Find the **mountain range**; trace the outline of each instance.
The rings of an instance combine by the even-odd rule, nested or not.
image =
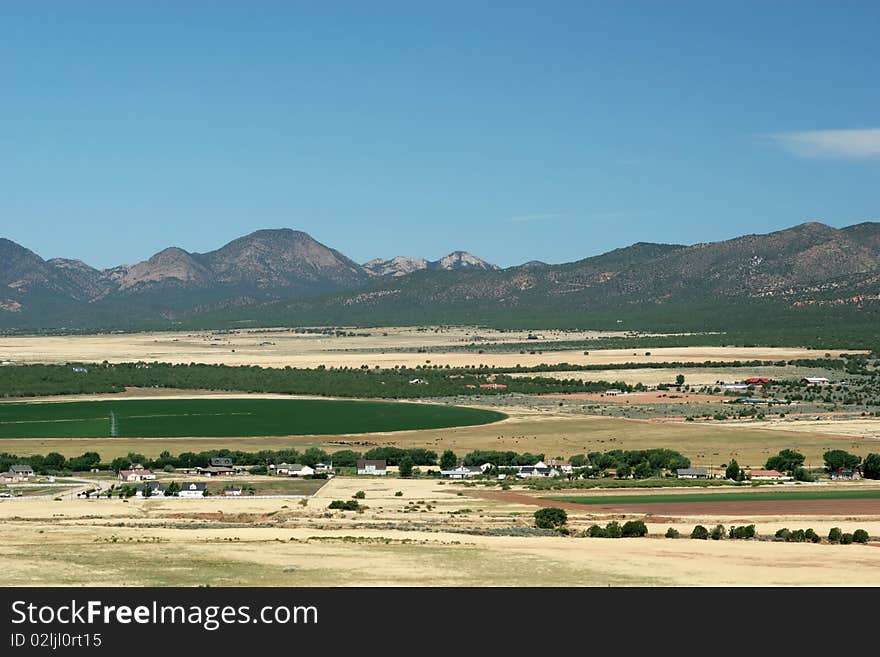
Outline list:
[[[502,269],[460,250],[434,261],[413,257],[378,258],[361,265],[299,231],[287,229],[257,231],[207,253],[191,253],[176,247],[167,248],[141,263],[97,270],[76,259],[44,259],[10,240],[0,239],[0,325],[6,329],[256,325],[267,324],[362,324],[485,323],[531,326],[610,326],[705,329],[752,322],[817,321],[874,321],[880,308],[880,223],[868,222],[839,229],[811,221],[782,231],[693,245],[640,243],[570,263],[553,265],[537,261]]]

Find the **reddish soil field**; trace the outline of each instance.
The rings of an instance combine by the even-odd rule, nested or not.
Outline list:
[[[880,516],[880,498],[866,499],[735,501],[727,502],[645,503],[623,504],[582,504],[554,501],[527,494],[507,491],[467,491],[466,495],[483,498],[544,507],[555,507],[599,514],[615,513],[644,515],[693,516],[845,516]]]
[[[727,398],[717,395],[655,391],[631,393],[614,396],[606,396],[602,393],[582,393],[537,395],[540,397],[601,402],[606,403],[629,404],[676,404],[699,403],[720,403]]]

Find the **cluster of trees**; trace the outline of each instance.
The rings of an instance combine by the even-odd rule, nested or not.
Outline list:
[[[611,521],[604,527],[595,524],[590,526],[585,533],[586,537],[597,538],[615,538],[642,537],[647,535],[647,528],[643,521],[638,520],[634,521],[628,521],[621,525],[616,521]]]
[[[863,544],[868,542],[870,538],[866,530],[862,529],[858,529],[851,533],[843,533],[838,527],[834,527],[829,532],[828,539],[830,543],[849,544],[854,542]]]
[[[791,475],[798,481],[812,481],[812,478],[807,470],[803,466],[805,459],[804,455],[794,450],[788,449],[783,449],[775,456],[770,457],[766,462],[765,466],[767,469],[774,470]]]
[[[80,456],[68,458],[57,452],[40,455],[20,456],[6,452],[0,453],[0,471],[7,471],[13,464],[29,464],[37,474],[57,474],[67,472],[89,471],[94,468],[118,472],[129,467],[133,463],[139,463],[148,469],[171,471],[178,468],[208,467],[211,458],[222,457],[231,458],[236,465],[257,466],[252,470],[255,474],[266,473],[268,464],[289,463],[301,463],[314,467],[317,463],[332,461],[335,467],[355,467],[358,459],[385,459],[389,464],[404,468],[408,463],[411,471],[412,466],[432,466],[437,464],[438,455],[434,451],[421,448],[404,449],[388,447],[370,449],[364,453],[351,450],[341,450],[331,453],[318,448],[309,448],[301,452],[295,449],[263,450],[257,452],[223,449],[194,452],[184,452],[176,456],[165,450],[157,458],[149,458],[142,454],[130,452],[125,457],[118,457],[107,463],[102,462],[98,452],[87,452]]]
[[[269,393],[302,394],[343,397],[412,398],[466,395],[494,395],[512,392],[530,394],[569,392],[594,392],[614,387],[629,390],[629,386],[622,382],[592,381],[530,377],[517,378],[497,373],[495,381],[506,388],[481,388],[486,373],[498,371],[486,368],[479,371],[469,368],[444,368],[426,365],[413,368],[371,369],[365,365],[358,367],[300,369],[198,364],[139,363],[104,364],[23,365],[4,368],[4,376],[0,381],[0,397],[13,397],[122,392],[127,387],[140,387],[219,390]],[[425,381],[428,385],[409,383],[414,379]]]
[[[478,450],[474,450],[463,457],[463,465],[470,466],[475,466],[490,463],[497,467],[511,467],[527,465],[534,465],[535,463],[544,459],[544,454],[520,453],[512,451]]]
[[[821,538],[811,527],[806,530],[798,529],[793,531],[786,528],[782,528],[775,533],[774,540],[788,542],[808,542],[817,543],[821,542]]]
[[[605,452],[591,452],[586,455],[580,454],[572,456],[569,461],[574,468],[587,468],[594,471],[612,468],[616,469],[618,478],[625,478],[631,475],[636,479],[648,478],[660,475],[663,471],[681,469],[690,467],[690,460],[677,451],[665,448],[656,448],[644,450],[613,450]]]
[[[7,452],[0,453],[0,472],[9,470],[12,465],[19,464],[29,464],[37,474],[56,474],[67,471],[86,471],[96,468],[108,469],[107,464],[101,464],[101,459],[99,453],[89,451],[77,457],[67,458],[58,452],[51,452],[45,455],[18,456]]]

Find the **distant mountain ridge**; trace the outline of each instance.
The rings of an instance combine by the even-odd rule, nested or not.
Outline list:
[[[361,265],[299,230],[283,229],[257,231],[207,253],[194,253],[172,246],[139,263],[98,270],[76,259],[45,259],[8,239],[0,239],[0,325],[6,328],[84,326],[192,325],[329,324],[450,323],[512,322],[533,325],[592,325],[600,320],[617,325],[629,316],[656,326],[720,325],[757,319],[755,312],[796,318],[808,310],[818,317],[862,317],[880,310],[880,223],[868,222],[837,229],[814,221],[771,233],[690,245],[639,243],[571,263],[552,265],[533,260],[504,270],[461,250],[435,261],[412,257],[380,258]]]
[[[386,277],[384,276],[397,277],[407,275],[419,270],[438,270],[455,271],[478,270],[488,271],[501,269],[497,266],[487,262],[465,251],[455,251],[435,261],[429,261],[423,258],[418,258],[399,256],[386,260],[379,258],[369,261],[362,266],[371,276]]]

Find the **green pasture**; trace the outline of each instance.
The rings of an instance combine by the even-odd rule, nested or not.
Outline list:
[[[116,400],[103,401],[0,404],[0,438],[226,437],[307,435],[327,435],[429,429],[487,424],[506,418],[503,413],[448,405],[340,400],[284,399],[237,399]]]

